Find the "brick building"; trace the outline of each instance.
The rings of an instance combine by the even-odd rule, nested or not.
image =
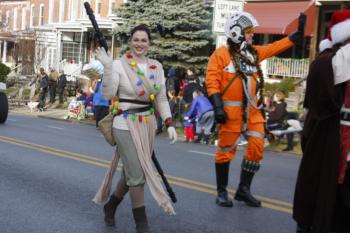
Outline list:
[[[80,73],[80,69],[84,63],[88,62],[92,56],[93,44],[93,32],[91,23],[86,14],[83,4],[89,2],[94,12],[97,21],[106,38],[109,45],[114,56],[117,56],[118,50],[113,36],[111,32],[113,28],[117,26],[122,21],[112,14],[115,9],[125,2],[122,0],[20,0],[15,1],[6,0],[0,2],[0,56],[2,62],[12,66],[20,64],[25,74],[29,74],[35,71],[40,67],[47,69],[52,66],[58,69],[63,68],[69,74]]]

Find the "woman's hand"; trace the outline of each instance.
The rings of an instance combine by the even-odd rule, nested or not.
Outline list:
[[[177,140],[177,134],[175,128],[173,126],[169,126],[167,129],[167,130],[169,137],[170,141],[171,139],[170,144],[174,144]]]
[[[95,51],[97,60],[98,60],[102,63],[105,68],[110,68],[112,66],[113,60],[113,59],[109,51],[107,53],[104,48],[100,47],[98,47]]]

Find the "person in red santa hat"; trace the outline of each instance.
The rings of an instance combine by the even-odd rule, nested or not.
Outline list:
[[[332,17],[328,38],[320,43],[320,54],[310,67],[304,103],[307,113],[302,134],[301,142],[303,154],[299,169],[294,198],[293,217],[297,224],[297,233],[327,233],[331,232],[344,233],[350,232],[350,168],[349,164],[350,158],[350,10],[335,12]]]

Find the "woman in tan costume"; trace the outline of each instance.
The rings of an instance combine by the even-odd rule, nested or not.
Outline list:
[[[137,233],[151,233],[147,220],[144,203],[144,184],[147,182],[152,195],[156,201],[164,210],[167,214],[176,214],[169,198],[163,188],[152,165],[152,160],[151,158],[154,147],[154,142],[156,126],[156,121],[155,112],[159,113],[162,119],[165,119],[165,123],[172,143],[176,142],[177,136],[175,129],[172,125],[172,118],[166,95],[164,73],[162,66],[158,61],[147,58],[145,54],[149,47],[151,38],[149,29],[144,25],[139,25],[131,31],[130,52],[123,55],[120,60],[113,60],[110,54],[105,52],[104,48],[98,48],[96,52],[97,59],[104,65],[104,74],[102,84],[102,94],[106,99],[110,99],[116,96],[119,102],[114,103],[116,116],[113,121],[113,133],[117,146],[116,154],[111,164],[111,166],[99,191],[94,199],[95,203],[103,203],[108,197],[111,184],[111,180],[117,164],[116,157],[120,156],[123,164],[123,172],[116,189],[112,194],[108,202],[104,205],[105,223],[112,227],[115,223],[114,216],[117,208],[124,196],[128,191],[130,194],[136,228]]]

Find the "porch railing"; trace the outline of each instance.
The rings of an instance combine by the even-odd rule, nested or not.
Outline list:
[[[277,76],[288,77],[303,78],[307,76],[309,69],[309,59],[298,59],[284,58],[272,57],[267,60],[267,63],[266,72],[268,76]]]

